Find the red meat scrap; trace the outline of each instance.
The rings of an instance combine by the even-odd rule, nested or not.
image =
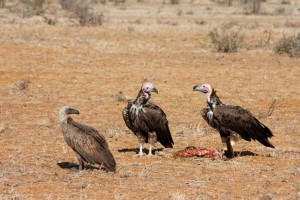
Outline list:
[[[222,158],[222,154],[221,151],[217,150],[204,148],[200,148],[192,146],[189,146],[184,149],[185,150],[180,150],[174,153],[173,156],[176,158],[184,158],[196,156],[196,157],[213,158]]]

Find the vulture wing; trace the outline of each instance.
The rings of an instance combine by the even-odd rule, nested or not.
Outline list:
[[[261,123],[248,111],[238,106],[216,106],[213,111],[214,123],[218,123],[218,128],[222,131],[229,129],[237,133],[244,139],[248,141],[257,140],[265,146],[275,148],[267,139],[273,136],[273,135],[270,129]]]
[[[153,104],[149,103],[146,103],[143,108],[143,112],[140,116],[143,120],[144,124],[149,128],[149,132],[155,132],[157,135],[157,140],[166,148],[173,148],[174,143],[169,129],[168,122],[166,115],[163,110],[159,107]]]
[[[86,161],[90,163],[95,164],[104,165],[105,168],[110,171],[116,171],[116,163],[114,158],[103,135],[102,135],[95,129],[91,127],[84,125],[78,123],[72,120],[70,120],[67,125],[68,125],[70,130],[72,130],[73,136],[70,135],[67,142],[72,148],[76,152]]]
[[[128,105],[125,107],[124,108],[122,112],[122,114],[124,121],[126,125],[131,131],[135,132],[134,128],[130,119],[130,109],[132,105],[132,102],[128,102]]]

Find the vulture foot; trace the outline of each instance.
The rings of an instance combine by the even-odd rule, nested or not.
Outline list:
[[[226,150],[228,151],[225,151],[223,155],[225,155],[225,160],[228,159],[230,159],[234,157],[234,153],[230,151]]]
[[[141,157],[147,155],[145,153],[141,152],[139,152],[139,153],[134,156],[137,157]]]

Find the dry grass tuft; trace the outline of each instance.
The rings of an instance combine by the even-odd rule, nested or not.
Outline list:
[[[85,26],[97,26],[102,25],[103,21],[103,14],[101,13],[97,13],[92,10],[89,6],[90,5],[86,5],[78,4],[75,9],[74,13],[79,19],[79,21],[80,25]]]
[[[287,37],[284,36],[283,38],[279,39],[279,40],[276,44],[274,50],[277,53],[286,53],[292,57],[300,57],[300,33],[296,34],[298,35],[295,35]]]
[[[45,0],[21,0],[21,3],[23,3],[24,7],[23,6],[22,13],[23,17],[30,17],[36,15],[41,15],[45,12],[44,11],[43,7]]]
[[[30,81],[30,79],[28,78],[26,79],[21,82],[16,84],[16,82],[14,85],[15,87],[21,90],[26,90],[28,88]]]
[[[187,199],[185,194],[184,194],[180,192],[176,192],[172,194],[171,193],[170,198],[172,200],[186,200]]]
[[[98,2],[85,3],[77,0],[60,0],[60,4],[62,8],[62,9],[70,11],[74,13],[74,14],[78,19],[81,26],[97,26],[102,25],[103,21],[103,14],[101,13],[97,13],[92,9],[94,4]]]
[[[221,30],[214,28],[216,29],[211,30],[208,35],[209,35],[210,38],[212,43],[218,51],[223,52],[235,52],[242,46],[244,39],[244,35],[237,31],[229,30],[230,31],[225,30]]]

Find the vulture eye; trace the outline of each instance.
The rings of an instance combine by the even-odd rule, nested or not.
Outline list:
[[[149,87],[146,87],[146,89],[149,89]]]

